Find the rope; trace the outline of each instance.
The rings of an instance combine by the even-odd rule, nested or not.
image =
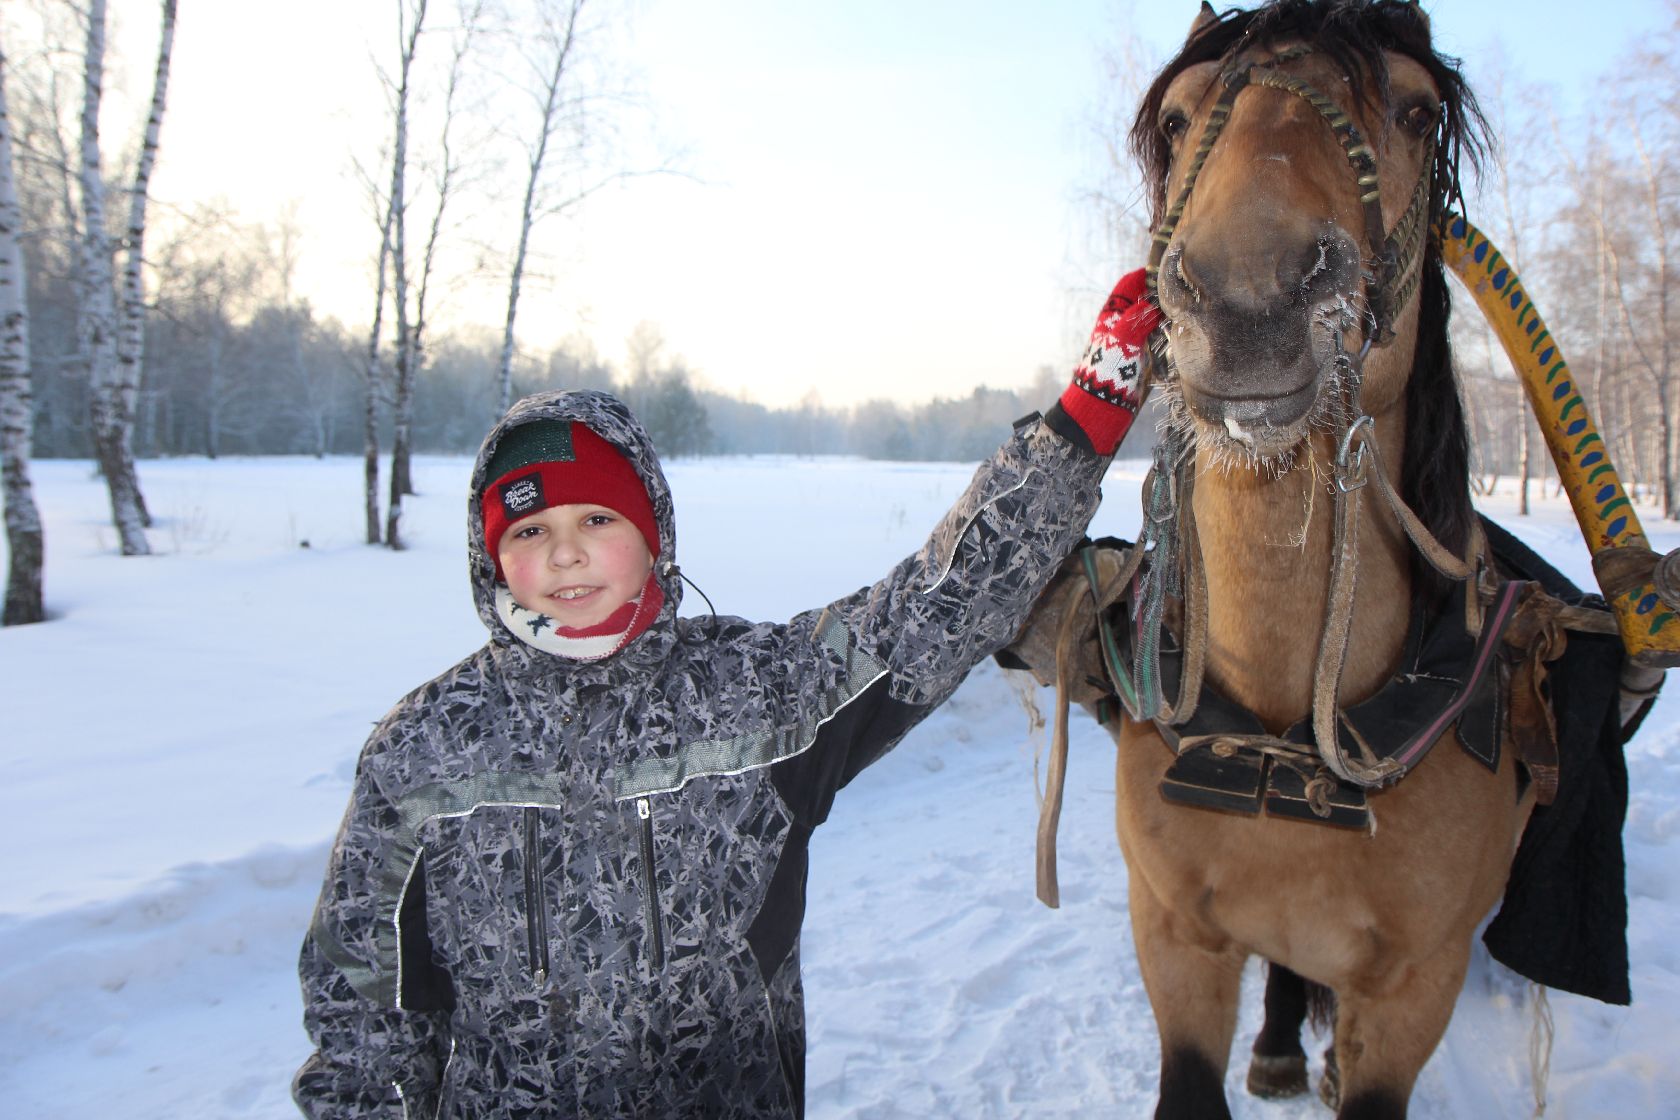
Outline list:
[[[1166,598],[1179,594],[1181,587],[1178,553],[1178,523],[1183,504],[1178,493],[1179,468],[1188,450],[1182,437],[1171,433],[1156,443],[1153,466],[1145,483],[1146,500],[1145,523],[1138,547],[1148,552],[1149,565],[1144,578],[1138,615],[1139,641],[1134,663],[1135,696],[1141,719],[1160,719],[1166,706],[1160,679],[1160,646]]]
[[[1531,1005],[1535,1013],[1529,1040],[1529,1055],[1531,1083],[1535,1106],[1532,1120],[1540,1120],[1546,1113],[1550,1069],[1555,1031],[1547,990],[1542,984],[1531,983]]]
[[[1198,704],[1205,671],[1208,624],[1208,588],[1193,503],[1194,462],[1187,454],[1181,461],[1177,486],[1179,506],[1178,536],[1184,571],[1181,581],[1181,592],[1184,611],[1180,684],[1178,698],[1171,707],[1164,707],[1159,718],[1168,724],[1179,725],[1186,723],[1193,717]]]
[[[1072,581],[1067,589],[1055,649],[1056,675],[1056,707],[1036,844],[1036,895],[1049,908],[1059,908],[1059,886],[1057,873],[1056,838],[1062,806],[1068,748],[1071,673],[1076,660],[1074,653],[1081,636],[1075,625],[1079,617],[1076,605],[1088,588],[1094,592],[1096,587]]]

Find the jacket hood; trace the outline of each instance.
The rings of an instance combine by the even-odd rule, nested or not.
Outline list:
[[[592,389],[540,393],[519,400],[486,436],[473,467],[468,499],[468,548],[469,574],[477,613],[490,632],[493,644],[506,649],[527,649],[502,623],[495,609],[496,572],[493,558],[486,552],[480,494],[487,483],[486,470],[504,434],[514,427],[537,421],[580,421],[620,451],[636,472],[648,492],[660,538],[660,552],[655,561],[655,577],[666,599],[654,624],[609,661],[629,657],[637,660],[644,649],[661,657],[674,632],[674,620],[681,598],[681,582],[675,560],[674,508],[669,488],[650,437],[622,401],[610,394]]]

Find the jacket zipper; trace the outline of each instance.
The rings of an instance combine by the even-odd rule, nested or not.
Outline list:
[[[641,822],[640,837],[640,852],[644,883],[644,917],[651,939],[652,963],[654,970],[663,970],[665,949],[658,899],[654,866],[654,836],[650,799],[642,796],[637,801],[637,814]]]
[[[524,856],[527,934],[530,965],[533,977],[539,986],[546,982],[549,969],[548,939],[546,925],[546,901],[544,896],[540,846],[540,812],[535,806],[527,806],[524,811]]]

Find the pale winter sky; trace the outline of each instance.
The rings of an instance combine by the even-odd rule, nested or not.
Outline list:
[[[1109,0],[844,0],[637,0],[622,55],[645,84],[660,136],[693,177],[643,179],[592,200],[580,216],[541,228],[539,270],[520,307],[521,346],[532,354],[580,333],[608,360],[621,363],[626,335],[648,319],[705,384],[773,404],[794,403],[813,390],[828,404],[965,394],[973,385],[1025,386],[1041,364],[1069,365],[1112,275],[1142,261],[1103,261],[1078,196],[1094,182],[1098,157],[1087,118],[1099,99],[1102,49],[1129,26],[1157,60],[1183,37],[1199,5],[1193,0],[1130,5]],[[394,54],[393,0],[291,0],[285,6],[237,1],[183,4],[155,195],[164,206],[224,198],[249,222],[272,222],[289,206],[303,230],[296,285],[321,311],[358,324],[370,315],[371,261],[378,242],[350,157],[381,142],[389,128],[369,60]],[[1473,84],[1503,64],[1518,82],[1552,82],[1559,102],[1581,97],[1631,43],[1670,21],[1666,0],[1425,0],[1443,50],[1462,56]],[[117,98],[145,99],[156,32],[156,4],[113,0],[113,19],[131,74]],[[441,317],[499,328],[503,295],[500,281],[458,285],[448,293]],[[106,123],[116,136],[134,126],[126,117]],[[443,55],[442,37],[421,50]]]

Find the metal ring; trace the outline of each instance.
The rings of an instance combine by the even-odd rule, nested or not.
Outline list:
[[[1368,415],[1362,415],[1352,423],[1342,439],[1335,462],[1336,470],[1335,482],[1340,492],[1349,493],[1364,487],[1368,480],[1368,443],[1363,438],[1358,441],[1357,453],[1349,460],[1355,438],[1366,428],[1374,430],[1374,419]]]
[[[1669,552],[1660,558],[1654,567],[1652,575],[1652,581],[1659,598],[1671,609],[1680,611],[1680,548]]]

